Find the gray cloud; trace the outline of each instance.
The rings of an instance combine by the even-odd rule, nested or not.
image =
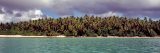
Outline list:
[[[92,11],[98,11],[99,13],[103,13],[103,12],[107,11],[111,10],[109,11],[121,11],[134,10],[138,10],[149,9],[147,10],[158,9],[158,11],[160,7],[159,4],[160,6],[160,1],[158,0],[0,0],[0,5],[10,9],[20,9],[24,10],[27,9],[42,8],[51,8],[56,11],[56,10],[64,13],[71,10],[71,11],[76,10],[84,12],[97,13]],[[102,12],[100,11],[104,11]]]
[[[41,10],[36,10],[35,8],[35,10],[21,11],[17,11],[13,10],[15,11],[10,11],[10,14],[8,11],[10,10],[2,9],[4,8],[0,9],[1,12],[4,12],[2,13],[0,13],[0,22],[3,23],[10,22],[14,22],[25,21],[32,20],[41,19],[43,16],[43,12],[42,14]]]
[[[121,13],[126,16],[136,16],[140,15],[155,17],[159,17],[160,15],[158,15],[160,10],[160,0],[58,0],[60,1],[56,1],[58,2],[53,4],[55,5],[51,6],[53,10],[54,10],[61,15],[65,15],[64,14],[68,15],[68,14],[72,15],[73,13],[73,11],[77,11],[87,14],[103,14],[111,12],[117,12]]]
[[[87,14],[103,15],[107,14],[107,16],[112,12],[117,15],[118,14],[120,14],[124,16],[143,16],[156,17],[156,18],[160,17],[160,0],[0,0],[0,8],[4,7],[4,8],[9,11],[6,11],[7,14],[13,14],[13,11],[24,11],[26,12],[30,10],[39,9],[50,9],[57,14],[61,16],[70,15],[74,15],[74,11],[81,12]],[[21,14],[17,14],[14,16],[22,16]],[[5,13],[1,11],[0,11],[0,13]]]
[[[39,8],[46,7],[50,4],[44,1],[46,0],[0,0],[0,6],[5,7],[7,9],[12,10],[10,9],[19,10],[25,10],[37,8]],[[48,0],[48,2],[49,2],[49,1]]]

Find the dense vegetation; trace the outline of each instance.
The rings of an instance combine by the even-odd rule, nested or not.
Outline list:
[[[134,18],[118,17],[114,16],[108,17],[104,17],[88,16],[86,15],[82,17],[76,17],[72,16],[63,18],[58,18],[56,19],[52,18],[48,18],[36,20],[33,20],[21,22],[15,23],[1,23],[0,26],[0,34],[3,35],[22,35],[36,35],[53,36],[60,35],[73,36],[77,37],[78,36],[92,36],[90,37],[103,36],[105,37],[110,36],[125,36],[129,37],[136,36],[141,36],[139,37],[146,36],[151,37],[160,35],[160,21],[154,21],[150,19],[144,18],[143,20],[138,18]]]

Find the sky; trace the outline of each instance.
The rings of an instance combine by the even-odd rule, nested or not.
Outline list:
[[[0,22],[4,22],[2,23],[9,22],[17,22],[21,21],[34,20],[39,19],[45,16],[48,16],[56,18],[61,17],[72,16],[84,16],[86,14],[90,15],[94,15],[103,17],[112,16],[119,16],[134,17],[132,18],[139,17],[148,17],[154,19],[160,19],[160,0],[0,0]]]

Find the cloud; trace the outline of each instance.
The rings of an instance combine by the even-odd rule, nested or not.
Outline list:
[[[106,13],[100,14],[95,14],[96,16],[103,17],[116,16],[123,16],[123,14],[117,12],[113,12],[111,11]]]
[[[118,12],[118,14],[123,14],[125,16],[134,17],[142,15],[140,16],[146,16],[158,18],[160,17],[160,15],[158,15],[160,11],[160,0],[59,0],[56,2],[52,5],[51,4],[51,9],[58,14],[63,16],[64,15],[73,15],[74,13],[74,11],[83,12],[81,13],[90,14],[103,14],[113,12]]]
[[[5,8],[8,15],[9,14],[13,14],[13,11],[22,11],[27,13],[28,11],[36,9],[40,10],[41,9],[50,9],[55,13],[61,16],[70,15],[74,15],[74,11],[80,12],[86,14],[94,14],[99,15],[103,14],[103,16],[108,16],[108,14],[120,14],[120,15],[133,17],[134,16],[146,16],[158,18],[160,17],[160,0],[0,0],[0,8]],[[1,9],[0,13],[3,13],[4,13]],[[17,16],[20,16],[18,13]]]
[[[160,10],[159,7],[160,9],[160,0],[1,0],[0,3],[1,6],[4,6],[9,8],[16,9],[16,8],[24,10],[25,9],[40,8],[49,8],[63,15],[64,14],[72,14],[74,10],[75,10],[87,13],[103,13],[105,12],[106,14],[106,11],[131,11],[138,10],[136,11],[141,10],[147,9],[150,10],[155,9],[155,8]]]
[[[1,7],[5,7],[6,9],[13,10],[13,9],[16,10],[26,10],[30,9],[41,8],[48,7],[50,5],[50,1],[52,0],[0,0],[0,5]]]
[[[10,22],[14,22],[25,21],[32,20],[41,19],[43,16],[43,14],[41,10],[36,10],[35,8],[35,10],[21,11],[14,11],[16,10],[12,11],[11,12],[11,13],[6,12],[9,11],[3,8],[0,10],[1,11],[0,16],[0,22],[3,23]]]
[[[35,20],[40,19],[44,16],[43,12],[39,9],[46,8],[50,5],[49,4],[50,0],[0,0],[0,22],[4,23],[9,22],[17,22],[22,21]]]

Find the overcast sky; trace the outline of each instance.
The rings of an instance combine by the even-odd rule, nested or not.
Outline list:
[[[8,22],[15,21],[13,22],[22,21],[33,19],[36,19],[42,16],[42,15],[46,15],[54,17],[64,16],[68,16],[72,15],[77,16],[81,16],[85,14],[88,14],[100,16],[104,17],[105,16],[112,16],[114,15],[119,16],[136,17],[149,17],[155,19],[159,19],[160,17],[160,0],[0,0],[0,22]]]

